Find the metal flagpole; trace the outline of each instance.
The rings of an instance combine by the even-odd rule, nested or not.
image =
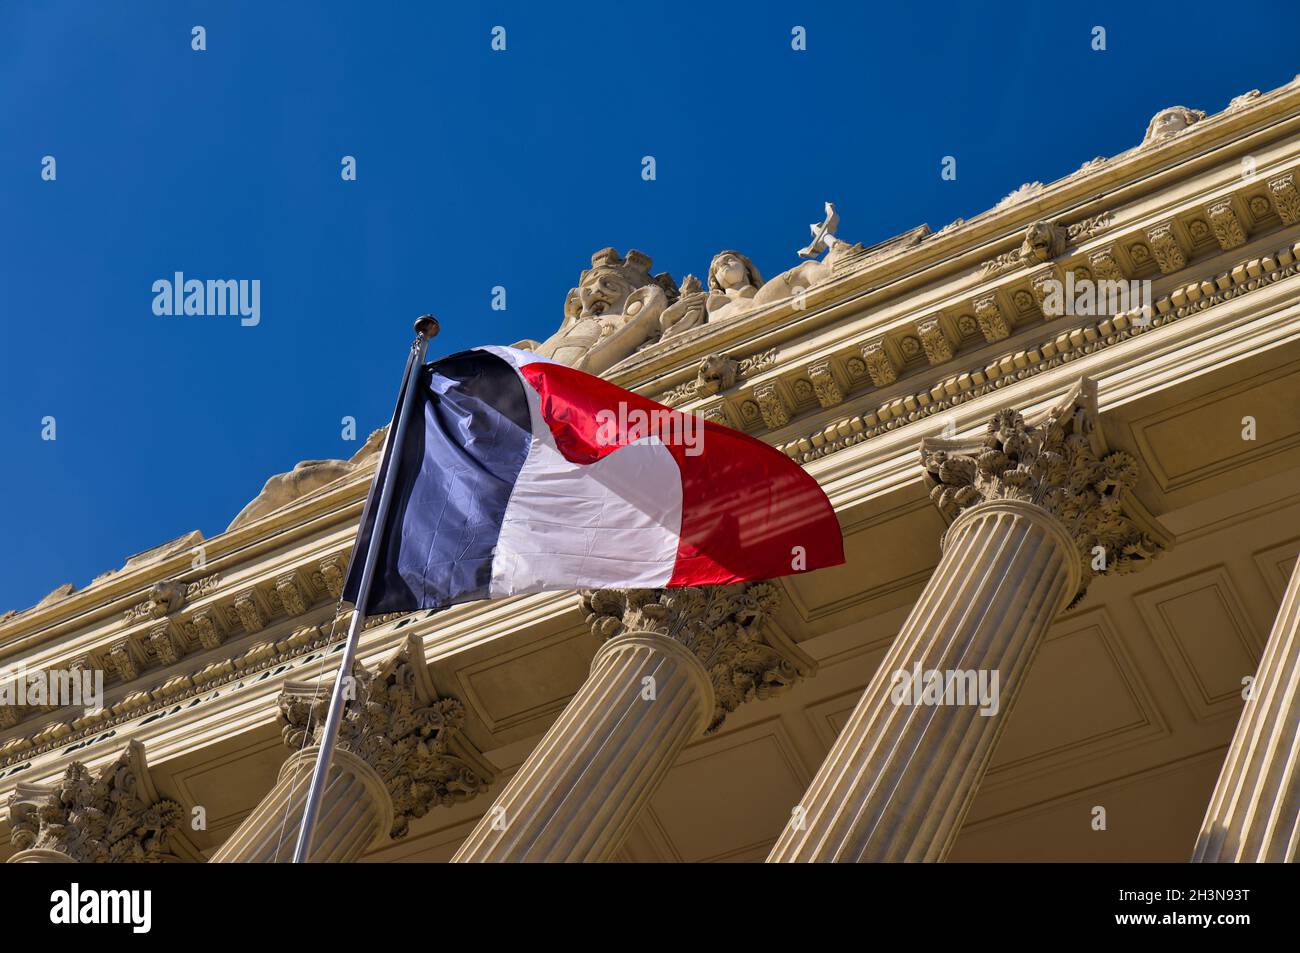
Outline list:
[[[351,620],[337,678],[334,684],[293,859],[294,864],[307,862],[327,774],[329,770],[343,708],[347,677],[351,670],[364,621],[369,591],[379,552],[378,539],[385,525],[395,474],[400,465],[401,452],[419,373],[423,367],[427,342],[439,332],[439,324],[432,315],[424,315],[415,321],[416,337],[411,347],[404,375],[400,406],[392,429],[386,439],[386,446],[371,491],[372,496],[382,473],[369,542],[359,583],[355,610]],[[357,544],[364,526],[367,514],[363,511]]]

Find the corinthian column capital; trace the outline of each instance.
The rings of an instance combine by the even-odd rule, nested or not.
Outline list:
[[[389,835],[398,839],[406,834],[411,820],[424,816],[431,808],[468,800],[485,789],[492,779],[492,769],[462,737],[466,709],[457,698],[440,698],[431,683],[420,638],[411,635],[399,649],[372,672],[359,663],[354,666],[348,700],[338,732],[337,748],[357,756],[377,773],[392,801],[394,821]],[[320,743],[329,705],[329,694],[313,683],[287,683],[278,701],[284,743],[295,750]]]
[[[609,589],[584,591],[582,596],[588,624],[596,637],[607,644],[616,637],[641,632],[667,637],[685,648],[702,666],[711,684],[713,707],[706,731],[717,730],[727,715],[748,700],[771,698],[814,671],[816,662],[765,624],[781,599],[777,586],[769,581],[720,586],[661,589]]]
[[[993,415],[983,439],[925,439],[921,446],[922,463],[932,500],[949,522],[971,507],[993,500],[1016,501],[1035,505],[1056,518],[1072,540],[1080,558],[1081,582],[1069,605],[1078,604],[1094,576],[1112,573],[1122,574],[1141,568],[1168,548],[1168,537],[1131,492],[1139,477],[1139,463],[1127,452],[1109,450],[1098,420],[1095,381],[1083,377],[1060,404],[1032,425],[1015,409],[1005,408]]]
[[[19,784],[10,800],[11,844],[19,851],[9,862],[55,861],[87,863],[160,862],[173,857],[166,851],[168,839],[178,828],[184,813],[179,803],[159,796],[148,774],[143,745],[132,740],[117,760],[94,773],[82,762],[71,762],[60,781],[50,786]]]

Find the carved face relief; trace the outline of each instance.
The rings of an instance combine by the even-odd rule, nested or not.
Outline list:
[[[635,288],[629,281],[619,275],[606,271],[594,271],[583,280],[579,288],[580,317],[598,317],[613,313],[621,313],[627,298]]]
[[[723,290],[728,290],[740,287],[747,283],[747,274],[744,266],[735,255],[725,255],[716,267],[714,272],[716,280]]]
[[[1044,262],[1060,254],[1065,244],[1059,228],[1048,222],[1037,222],[1028,227],[1020,251],[1022,260]]]
[[[1142,144],[1164,141],[1179,134],[1204,117],[1204,112],[1181,106],[1175,106],[1160,111],[1152,118]]]
[[[724,355],[710,354],[704,358],[698,369],[696,393],[702,396],[710,396],[734,386],[739,368],[738,362]]]
[[[708,285],[710,290],[724,292],[733,296],[762,286],[763,281],[753,263],[745,256],[736,251],[726,250],[717,254],[711,262],[708,275]],[[752,290],[747,293],[752,296]]]

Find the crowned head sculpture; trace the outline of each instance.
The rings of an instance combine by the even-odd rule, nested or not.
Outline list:
[[[611,246],[592,254],[591,267],[581,273],[578,286],[570,290],[566,299],[565,310],[566,321],[621,313],[628,298],[635,290],[653,284],[659,285],[665,292],[675,298],[677,290],[674,280],[666,273],[656,276],[650,274],[652,258],[633,248],[623,257]]]
[[[613,247],[606,247],[592,255],[591,267],[581,273],[578,286],[570,290],[566,298],[564,320],[559,330],[537,348],[538,353],[564,364],[598,374],[624,359],[659,333],[659,316],[678,296],[676,282],[666,273],[651,275],[651,257],[634,249],[621,256]]]

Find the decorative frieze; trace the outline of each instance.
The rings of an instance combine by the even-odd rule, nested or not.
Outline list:
[[[681,383],[655,398],[660,403],[675,407],[700,397],[711,396],[731,388],[739,381],[753,375],[775,363],[776,349],[772,348],[737,361],[723,354],[711,354],[702,359],[695,378]]]
[[[186,585],[175,581],[161,581],[151,586],[147,598],[142,602],[128,609],[124,614],[125,620],[128,624],[145,618],[162,618],[182,607],[186,601],[187,591]]]
[[[1067,228],[1067,238],[1070,243],[1080,243],[1093,238],[1109,229],[1113,221],[1113,212],[1105,211],[1099,214],[1085,219]],[[1105,162],[1104,158],[1100,161]]]
[[[1063,255],[1068,244],[1085,241],[1103,232],[1110,226],[1113,217],[1111,212],[1104,212],[1068,226],[1048,221],[1034,222],[1026,228],[1020,247],[981,264],[981,278],[986,279],[1053,260]]]
[[[1139,309],[1065,331],[1035,347],[1007,354],[986,365],[947,377],[926,390],[894,400],[873,411],[836,421],[815,432],[779,446],[792,459],[806,463],[983,395],[999,388],[1052,369],[1068,361],[1081,357],[1281,280],[1296,276],[1300,268],[1300,242],[1268,256],[1245,261],[1211,281],[1196,281],[1157,300],[1145,314]]]
[[[1172,220],[1152,227],[1146,231],[1151,251],[1161,272],[1167,275],[1186,266],[1186,258],[1178,242]]]
[[[1267,183],[1271,200],[1278,215],[1284,225],[1293,225],[1300,221],[1300,190],[1297,189],[1295,172],[1288,173],[1269,179]]]
[[[1215,237],[1221,247],[1225,250],[1230,250],[1246,243],[1247,237],[1244,229],[1237,215],[1231,197],[1208,204],[1205,210]]]
[[[878,337],[861,344],[861,352],[869,376],[873,384],[877,387],[886,387],[897,379],[898,368],[886,347],[884,337]]]

